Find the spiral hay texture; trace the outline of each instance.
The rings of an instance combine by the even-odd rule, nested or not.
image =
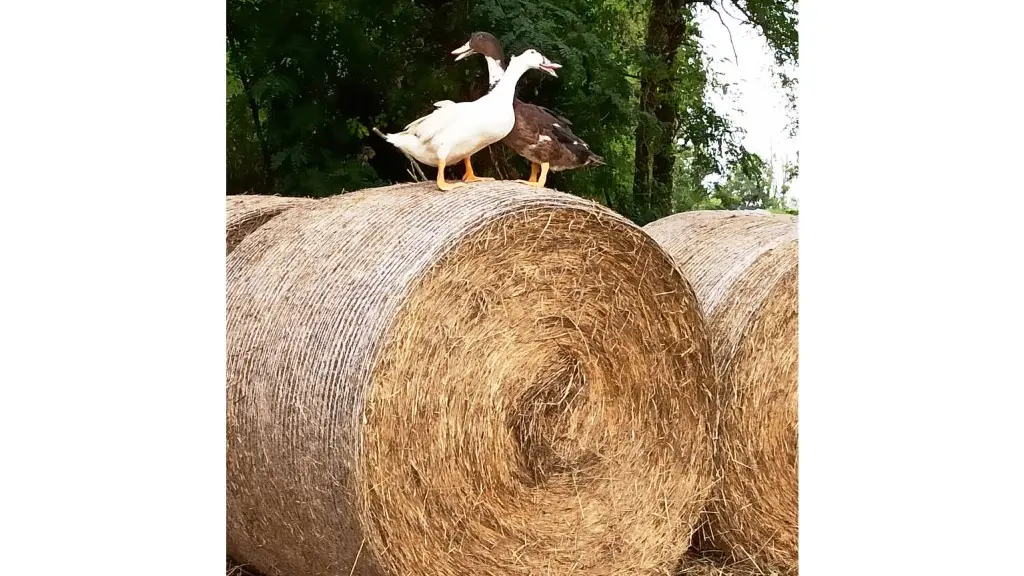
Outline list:
[[[297,206],[308,205],[316,201],[312,199],[304,198],[258,195],[233,195],[227,197],[226,246],[228,254],[248,235],[271,219],[284,211]]]
[[[798,499],[797,458],[798,266],[796,217],[785,215],[709,211],[676,214],[650,224],[644,228],[674,257],[696,293],[706,315],[718,376],[715,394],[718,415],[715,457],[718,480],[709,513],[710,538],[715,546],[729,552],[733,560],[794,573],[797,569]]]
[[[228,256],[228,554],[270,575],[409,575],[667,574],[685,549],[710,490],[712,467],[708,426],[713,368],[705,329],[694,294],[662,249],[638,228],[598,205],[569,195],[501,181],[440,192],[431,184],[401,185],[346,194],[287,211],[257,229]]]

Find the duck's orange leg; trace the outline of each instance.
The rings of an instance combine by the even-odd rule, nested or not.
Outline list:
[[[548,162],[542,162],[540,169],[540,174],[534,179],[535,174],[531,170],[531,180],[527,181],[519,180],[518,181],[534,187],[545,187],[546,180],[550,165]]]
[[[445,164],[443,160],[439,160],[437,168],[436,185],[441,190],[449,190],[464,185],[460,182],[447,183],[444,177],[444,172]]]
[[[528,182],[536,182],[538,178],[539,170],[539,165],[535,163],[531,162],[531,172],[529,177]]]
[[[473,170],[471,162],[469,157],[464,158],[465,171],[464,175],[462,179],[464,182],[487,181],[493,181],[495,178],[485,177],[480,177],[476,176]]]

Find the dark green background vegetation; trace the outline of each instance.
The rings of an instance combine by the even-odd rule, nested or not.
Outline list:
[[[487,76],[481,56],[455,63],[448,52],[465,42],[472,31],[487,30],[498,36],[510,56],[532,46],[563,66],[557,79],[529,73],[519,83],[520,98],[564,112],[575,130],[607,162],[607,166],[553,174],[548,186],[601,202],[642,224],[677,211],[712,208],[763,208],[783,211],[787,182],[796,176],[795,165],[773,178],[770,162],[742,148],[739,130],[710,106],[709,92],[725,90],[710,71],[710,59],[701,50],[695,16],[698,10],[726,12],[744,21],[730,26],[752,26],[766,38],[779,66],[796,62],[798,55],[796,0],[713,0],[706,2],[674,0],[463,0],[441,1],[387,0],[227,0],[227,192],[319,196],[411,180],[407,159],[369,130],[395,131],[429,111],[436,100],[471,100],[486,92]],[[473,157],[477,173],[507,178],[524,178],[530,173],[526,162],[499,143]],[[779,72],[780,83],[794,103],[795,82]],[[719,176],[720,184],[703,185],[710,175]]]

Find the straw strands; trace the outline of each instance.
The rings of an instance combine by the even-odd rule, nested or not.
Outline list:
[[[709,423],[713,370],[707,336],[696,298],[665,252],[648,236],[618,215],[580,197],[499,181],[439,193],[431,184],[401,185],[346,194],[284,212],[254,231],[228,256],[227,327],[228,361],[228,554],[272,576],[350,575],[668,574],[684,551],[710,490],[712,471]]]
[[[226,248],[228,254],[247,236],[275,216],[289,209],[297,206],[310,205],[316,201],[312,199],[304,198],[258,195],[233,195],[227,197]]]
[[[680,213],[649,224],[645,229],[672,255],[693,287],[706,315],[718,376],[715,394],[718,414],[715,457],[718,480],[708,513],[711,543],[729,553],[733,561],[744,561],[762,569],[776,568],[788,572],[797,571],[797,518],[798,514],[797,441],[798,288],[797,220],[793,216],[719,211]]]

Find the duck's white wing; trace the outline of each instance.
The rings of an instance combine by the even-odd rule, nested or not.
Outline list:
[[[437,133],[450,124],[463,113],[467,103],[457,103],[451,102],[439,107],[431,113],[412,122],[405,129],[405,131],[414,135],[422,141],[426,142],[435,137]]]

